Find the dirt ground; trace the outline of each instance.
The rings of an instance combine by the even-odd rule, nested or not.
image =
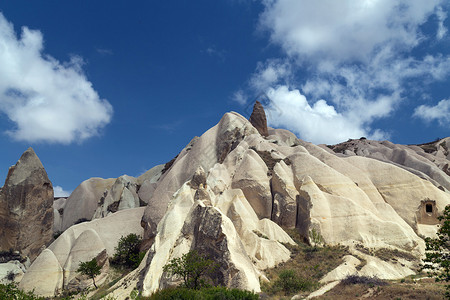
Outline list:
[[[444,299],[445,285],[441,283],[435,283],[433,279],[426,278],[424,279],[415,281],[411,279],[406,279],[405,282],[389,282],[388,285],[380,286],[373,286],[361,284],[344,285],[340,284],[322,296],[313,299],[331,299],[335,300],[354,299],[375,299],[379,300],[386,299],[392,300],[409,299],[440,299],[438,300]]]

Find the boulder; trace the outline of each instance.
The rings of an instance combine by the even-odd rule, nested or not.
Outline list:
[[[118,177],[110,189],[106,190],[105,195],[98,204],[99,205],[93,217],[94,218],[101,218],[107,216],[107,215],[124,209],[140,207],[140,203],[138,193],[137,195],[138,185],[136,179],[133,177],[125,175]]]
[[[63,231],[73,225],[85,221],[93,220],[92,219],[98,207],[108,197],[110,197],[109,192],[116,179],[112,178],[108,179],[98,178],[90,178],[90,179],[83,181],[72,193],[67,199],[64,207],[64,211],[61,228],[59,228],[59,231]]]
[[[34,260],[43,248],[50,243],[53,237],[53,224],[54,220],[53,209],[53,187],[41,162],[31,147],[23,153],[23,154],[15,166],[10,167],[4,186],[0,191],[0,250],[17,250]]]

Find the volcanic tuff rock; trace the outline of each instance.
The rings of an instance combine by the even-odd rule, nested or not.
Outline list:
[[[371,158],[390,163],[400,167],[416,175],[429,181],[441,189],[450,190],[450,170],[449,166],[450,160],[450,137],[439,139],[433,142],[417,145],[402,145],[394,144],[388,141],[375,141],[362,138],[358,140],[352,140],[328,147],[341,156],[362,156]]]
[[[139,223],[145,208],[135,208],[120,211],[103,218],[79,224],[72,226],[61,234],[50,246],[41,253],[25,274],[19,286],[21,288],[28,291],[34,289],[39,295],[46,296],[53,296],[63,288],[68,289],[76,289],[84,287],[91,286],[92,280],[82,277],[76,271],[80,262],[88,261],[95,257],[103,266],[101,275],[96,277],[96,281],[100,284],[105,280],[109,264],[106,258],[112,256],[120,238],[131,233],[142,235],[143,230]]]
[[[54,205],[55,219],[54,232],[63,231],[73,225],[81,222],[104,217],[110,214],[121,210],[143,206],[147,204],[155,189],[156,183],[159,179],[164,165],[159,165],[154,167],[137,178],[127,175],[123,175],[118,178],[111,178],[107,179],[99,178],[91,178],[82,182],[72,193],[68,198],[62,198],[55,200]]]
[[[41,162],[31,147],[23,153],[23,154],[15,166],[10,167],[4,186],[0,191],[0,250],[7,250],[11,249],[20,251],[24,255],[29,256],[32,261],[40,252],[42,247],[50,243],[52,239],[53,215],[53,187]]]
[[[110,185],[90,199],[94,203],[92,213],[101,206],[98,201],[103,196],[135,204],[137,194],[141,203],[148,203],[142,218],[137,214],[124,219],[135,227],[141,225],[148,251],[139,268],[115,285],[114,295],[129,296],[131,287],[138,286],[142,295],[148,296],[158,289],[177,284],[179,280],[164,273],[163,265],[193,249],[221,264],[221,268],[211,277],[226,286],[260,291],[260,280],[266,280],[264,271],[290,259],[290,251],[283,245],[295,243],[280,226],[297,229],[304,239],[313,244],[312,231],[325,243],[347,245],[354,256],[345,258],[352,265],[339,267],[352,273],[389,279],[401,278],[416,272],[418,259],[424,254],[424,237],[435,235],[437,228],[437,217],[450,202],[450,193],[446,186],[449,177],[445,171],[449,162],[447,150],[448,138],[426,147],[395,145],[391,143],[361,140],[357,143],[368,143],[361,155],[346,148],[336,152],[324,145],[315,145],[300,140],[287,130],[267,128],[268,136],[262,135],[247,119],[234,112],[224,115],[218,124],[199,137],[194,138],[175,158],[165,165],[156,167],[137,179],[123,177],[111,180]],[[135,209],[126,209],[109,215],[104,218],[70,227],[49,248],[56,258],[64,273],[63,278],[68,278],[72,269],[68,264],[81,234],[88,229],[95,231],[99,238],[89,230],[90,239],[98,246],[88,257],[94,257],[104,247],[109,255],[117,242],[122,223],[110,221]],[[361,247],[401,253],[407,252],[416,258],[406,262],[401,256],[387,261],[360,251]],[[338,279],[338,270],[325,277],[324,281]],[[66,215],[69,206],[65,203],[64,210]],[[56,264],[53,272],[59,272]]]
[[[264,109],[262,105],[259,101],[255,101],[255,102],[252,113],[249,119],[250,123],[255,127],[262,136],[267,136],[269,135],[268,130],[266,117]]]

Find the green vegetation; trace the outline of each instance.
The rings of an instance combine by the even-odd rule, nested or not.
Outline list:
[[[33,292],[25,292],[21,290],[18,288],[16,283],[10,283],[8,284],[0,284],[0,299],[4,299],[25,300],[45,300],[45,298],[36,296]]]
[[[307,279],[298,276],[295,270],[287,269],[280,272],[278,276],[279,278],[275,281],[271,287],[271,293],[277,293],[283,291],[285,295],[290,295],[300,291],[309,291],[318,286],[317,282]]]
[[[291,296],[295,294],[301,294],[305,296],[311,291],[319,287],[319,281],[322,277],[342,263],[343,256],[350,254],[347,247],[325,245],[322,247],[312,246],[304,242],[304,238],[300,235],[296,229],[284,229],[296,243],[296,245],[284,244],[291,252],[291,259],[285,263],[281,264],[274,268],[265,270],[266,275],[270,283],[263,282],[261,287],[263,292],[272,297],[278,297]],[[323,240],[320,235],[316,235],[317,241],[323,244]]]
[[[212,300],[216,299],[227,300],[255,300],[260,299],[258,295],[249,291],[245,291],[236,289],[228,289],[224,287],[215,287],[203,288],[199,290],[190,289],[183,287],[179,287],[175,288],[171,288],[159,291],[153,294],[149,299],[152,300],[175,299],[194,300]]]
[[[324,240],[320,233],[314,228],[312,228],[309,232],[309,239],[312,244],[315,250],[317,247],[323,244],[324,244]]]
[[[201,255],[195,250],[192,250],[187,253],[183,255],[179,258],[173,258],[169,263],[164,266],[163,270],[171,275],[175,275],[181,277],[184,282],[184,287],[191,289],[199,289],[206,286],[204,276],[210,274],[217,268],[217,264],[213,261]]]
[[[436,281],[449,282],[450,280],[450,206],[447,206],[444,211],[443,215],[438,217],[439,221],[444,221],[439,225],[439,229],[437,234],[437,238],[432,239],[428,238],[425,239],[426,245],[426,256],[423,261],[424,263],[422,268],[427,271],[429,277],[433,277]],[[450,285],[446,284],[446,290],[447,288],[446,297],[450,300]]]
[[[91,261],[85,262],[81,262],[77,270],[77,272],[81,273],[81,274],[89,276],[93,281],[94,286],[97,290],[97,286],[95,282],[95,277],[101,273],[101,268],[97,263],[97,261],[94,257]]]
[[[359,284],[363,284],[371,286],[369,287],[386,285],[388,284],[386,281],[382,280],[377,277],[373,277],[354,275],[349,275],[344,279],[340,282],[344,285]]]
[[[133,269],[137,267],[140,263],[145,255],[145,252],[140,252],[140,248],[142,241],[141,237],[133,233],[132,233],[124,237],[122,236],[119,241],[117,247],[115,247],[115,253],[113,257],[111,262],[115,265]]]

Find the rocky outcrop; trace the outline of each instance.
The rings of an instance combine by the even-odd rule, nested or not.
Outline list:
[[[266,117],[264,109],[262,105],[259,101],[256,101],[254,105],[252,113],[249,119],[250,123],[256,128],[261,135],[265,137],[269,135],[268,130]]]
[[[441,189],[450,190],[450,173],[449,169],[450,161],[450,138],[440,139],[429,143],[417,145],[404,145],[394,144],[388,141],[375,141],[362,138],[358,140],[352,140],[328,147],[334,151],[337,155],[344,156],[360,156],[372,158],[398,166],[416,175],[429,181]]]
[[[93,217],[96,218],[101,218],[107,216],[107,215],[124,209],[140,207],[140,203],[139,198],[137,193],[138,185],[136,179],[130,176],[124,175],[116,180],[110,189],[105,191],[104,195],[98,204],[99,206],[96,211]]]
[[[17,250],[32,260],[39,254],[43,247],[49,244],[52,240],[54,215],[53,214],[53,187],[41,162],[31,147],[23,153],[23,154],[15,166],[10,167],[4,186],[0,191],[0,250]]]
[[[46,249],[41,253],[25,274],[19,286],[21,288],[25,290],[31,290],[35,289],[36,293],[43,296],[53,296],[62,289],[73,290],[81,289],[92,285],[92,280],[82,276],[76,272],[80,262],[88,261],[95,257],[102,267],[101,274],[95,280],[100,284],[106,279],[107,271],[109,267],[108,258],[113,256],[115,247],[116,247],[120,238],[132,233],[142,236],[143,230],[139,223],[144,211],[144,207],[138,208],[123,210],[103,218],[75,225],[65,231]]]
[[[201,166],[205,171],[211,169],[216,163],[223,162],[223,160],[237,145],[246,136],[259,133],[243,116],[233,112],[224,115],[218,124],[190,143],[182,150],[176,158],[171,166],[160,178],[157,186],[148,200],[148,204],[142,220],[142,224],[145,229],[144,239],[150,241],[149,246],[156,235],[157,231],[157,225],[165,215],[170,201],[174,193],[178,191],[185,182],[191,179],[195,171]]]
[[[218,124],[199,137],[194,138],[174,159],[137,179],[122,177],[114,181],[106,190],[102,211],[113,203],[136,203],[136,194],[141,202],[148,203],[142,216],[130,216],[126,221],[135,226],[141,225],[148,252],[139,268],[117,284],[117,295],[130,295],[130,283],[137,284],[143,296],[149,296],[155,291],[178,283],[180,279],[167,275],[162,267],[172,259],[179,257],[193,249],[221,264],[211,279],[227,286],[256,291],[260,291],[260,280],[267,280],[264,271],[290,259],[290,252],[285,245],[294,243],[281,226],[297,230],[304,240],[312,244],[347,245],[354,257],[346,257],[348,262],[323,281],[339,279],[339,270],[343,270],[362,275],[391,279],[400,278],[417,272],[417,259],[424,255],[424,237],[435,235],[439,221],[437,217],[450,202],[450,193],[446,187],[447,175],[443,170],[448,162],[446,151],[447,139],[441,140],[432,151],[419,146],[401,146],[387,142],[357,141],[366,146],[353,150],[334,151],[325,145],[317,146],[300,140],[287,130],[268,128],[269,136],[264,136],[247,120],[236,113],[226,113]],[[110,255],[124,226],[125,219],[113,219],[136,209],[118,210],[104,218],[69,227],[49,248],[63,269],[64,287],[70,278],[78,254],[87,259],[103,249]],[[367,248],[391,250],[395,258],[385,262],[371,254],[362,253],[355,245]],[[406,261],[395,254],[407,252],[416,259]],[[93,253],[82,247],[86,242],[95,245]],[[358,260],[363,258],[368,264],[357,269]]]
[[[257,216],[240,189],[228,190],[219,196],[215,196],[211,188],[199,182],[205,182],[200,168],[190,181],[186,182],[175,194],[169,205],[167,212],[159,223],[154,241],[149,251],[145,264],[141,272],[142,276],[139,285],[143,295],[148,296],[158,289],[178,283],[178,279],[169,277],[163,272],[162,268],[170,259],[178,257],[192,249],[209,258],[219,263],[220,267],[212,276],[213,281],[229,287],[260,291],[259,279],[261,270],[268,267],[273,267],[281,262],[289,260],[290,252],[279,242],[293,243],[292,239],[277,225],[268,219],[259,220]],[[199,190],[203,190],[202,195],[209,195],[206,200],[194,199]]]
[[[70,195],[64,203],[61,226],[58,230],[63,231],[75,224],[91,220],[93,217],[100,203],[104,202],[105,198],[109,195],[109,191],[116,180],[112,178],[108,179],[98,178],[90,178],[90,179],[83,181]]]

